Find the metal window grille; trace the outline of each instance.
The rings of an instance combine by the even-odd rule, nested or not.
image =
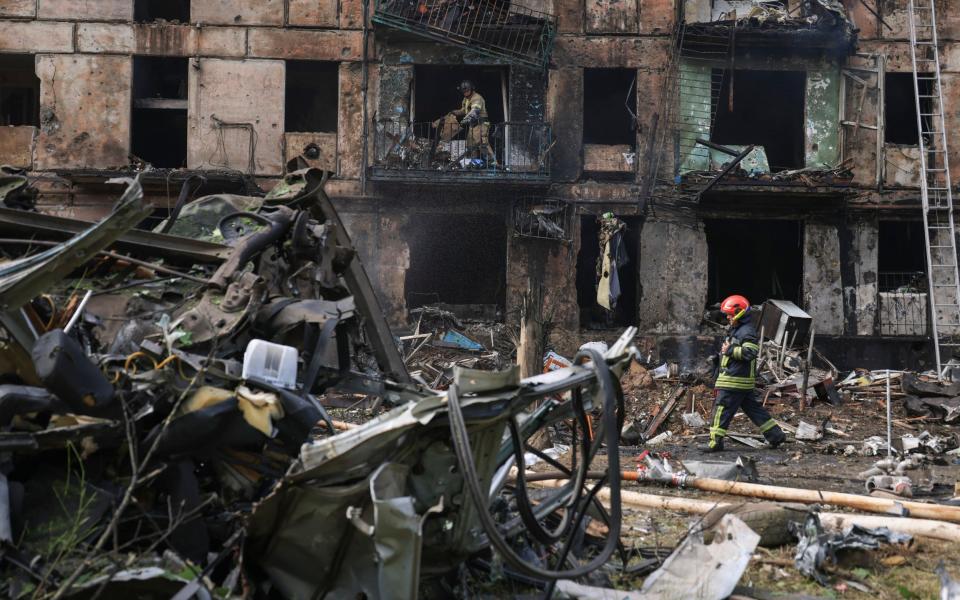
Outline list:
[[[468,2],[464,0],[377,0],[373,20],[377,23],[438,41],[450,43],[484,55],[542,69],[547,64],[556,33],[556,18],[546,13],[530,9],[512,1],[492,0]]]
[[[572,238],[572,226],[573,206],[565,200],[548,198],[531,198],[522,198],[514,204],[514,233],[519,237],[562,241],[569,242]]]
[[[460,181],[468,179],[508,179],[522,181],[541,182],[549,180],[549,151],[551,144],[551,130],[548,124],[514,122],[485,124],[459,128],[441,123],[437,126],[429,122],[405,123],[401,121],[380,121],[375,124],[373,173],[374,179],[414,179],[422,181]]]
[[[878,277],[878,320],[881,335],[904,336],[929,336],[929,312],[928,287],[925,272],[919,272],[879,272]]]

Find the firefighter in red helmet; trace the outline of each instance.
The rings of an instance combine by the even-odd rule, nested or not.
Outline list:
[[[756,364],[759,350],[757,329],[755,323],[757,310],[751,308],[749,301],[741,295],[732,295],[723,300],[719,309],[727,316],[729,328],[720,352],[719,372],[715,384],[716,396],[713,418],[710,424],[710,443],[701,449],[711,452],[723,451],[723,442],[729,423],[740,408],[760,430],[770,445],[775,448],[782,444],[787,437],[769,413],[755,397]]]

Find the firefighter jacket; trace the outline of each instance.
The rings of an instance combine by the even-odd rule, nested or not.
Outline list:
[[[467,124],[474,125],[483,123],[487,121],[488,117],[484,98],[478,92],[474,91],[469,98],[463,98],[461,108],[457,111],[453,111],[457,116],[466,120]]]
[[[715,385],[715,389],[734,390],[753,390],[755,386],[757,357],[759,353],[758,336],[754,322],[757,317],[755,311],[751,309],[729,328],[727,339],[729,346],[720,359],[719,373]]]

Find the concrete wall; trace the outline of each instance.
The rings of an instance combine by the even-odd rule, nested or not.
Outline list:
[[[804,228],[803,253],[803,308],[813,317],[817,333],[837,335],[844,333],[843,302],[841,279],[840,248],[838,228],[834,223],[806,222]]]
[[[857,216],[846,223],[840,232],[843,290],[846,321],[845,333],[849,335],[874,335],[878,308],[878,241],[879,230],[876,215],[869,216]]]
[[[98,55],[39,55],[37,59],[37,73],[41,81],[40,110],[40,131],[35,150],[36,169],[66,168],[101,168],[105,166],[122,166],[128,163],[129,142],[128,133],[130,127],[132,62],[129,57]]]
[[[200,59],[192,61],[188,79],[189,90],[188,119],[189,124],[187,164],[190,169],[218,168],[250,173],[252,156],[252,173],[267,175],[281,175],[282,169],[285,65],[283,61],[252,60]],[[252,130],[240,128],[236,124],[249,124]]]
[[[640,259],[639,273],[641,289],[639,308],[640,327],[642,331],[666,334],[684,334],[698,332],[707,299],[707,269],[708,261],[706,235],[701,224],[679,223],[648,219],[641,230]]]

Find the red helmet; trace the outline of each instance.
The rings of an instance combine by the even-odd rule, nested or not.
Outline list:
[[[731,295],[724,299],[721,304],[720,309],[726,315],[735,319],[740,317],[750,306],[749,302],[744,296],[738,295]]]

